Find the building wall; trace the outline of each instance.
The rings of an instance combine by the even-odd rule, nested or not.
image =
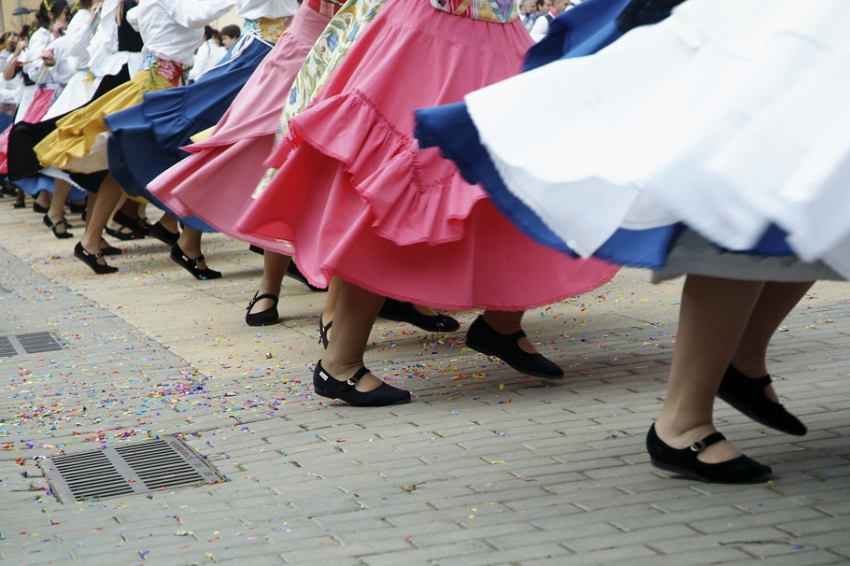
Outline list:
[[[0,7],[2,7],[2,22],[0,22],[0,31],[7,31],[5,30],[15,31],[21,29],[23,24],[31,22],[33,19],[32,13],[21,17],[12,16],[13,10],[19,6],[27,7],[33,10],[39,6],[41,0],[0,0]]]

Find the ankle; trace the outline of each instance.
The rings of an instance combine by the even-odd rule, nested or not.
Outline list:
[[[326,352],[325,357],[321,360],[321,364],[324,370],[334,378],[339,381],[345,381],[352,377],[357,371],[365,365],[362,360],[352,362],[336,361],[330,356]]]
[[[522,330],[521,319],[523,314],[511,312],[485,310],[481,315],[482,318],[491,329],[502,335],[510,335]]]
[[[757,379],[769,374],[764,358],[756,360],[751,360],[733,359],[730,365],[736,369],[741,374],[752,379]]]

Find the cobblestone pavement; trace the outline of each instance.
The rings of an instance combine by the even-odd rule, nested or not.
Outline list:
[[[76,563],[88,566],[148,564],[351,565],[652,565],[727,564],[815,565],[850,563],[850,355],[847,348],[850,314],[846,283],[819,283],[787,320],[770,349],[771,367],[783,402],[809,425],[809,434],[799,439],[765,429],[718,401],[715,413],[719,428],[746,453],[774,467],[774,481],[753,486],[720,486],[671,477],[650,467],[643,438],[660,405],[673,346],[680,281],[651,286],[643,273],[624,269],[611,283],[589,294],[526,314],[526,328],[541,350],[566,369],[565,380],[547,382],[523,376],[463,347],[463,331],[441,336],[383,320],[376,325],[366,362],[378,375],[415,393],[414,403],[392,408],[358,409],[312,395],[311,366],[321,354],[315,327],[324,296],[288,279],[281,301],[282,324],[258,329],[244,326],[244,306],[255,290],[262,260],[239,243],[214,234],[204,245],[211,266],[226,272],[222,280],[200,283],[169,261],[166,247],[151,239],[122,244],[127,253],[109,260],[121,273],[97,277],[70,255],[75,239],[55,240],[30,210],[12,210],[9,198],[0,200],[0,336],[11,337],[47,331],[61,343],[61,350],[28,354],[19,349],[0,359],[0,564],[4,566]],[[178,434],[229,481],[83,502],[58,501],[40,466],[47,457],[123,446]],[[467,326],[476,313],[453,313]]]

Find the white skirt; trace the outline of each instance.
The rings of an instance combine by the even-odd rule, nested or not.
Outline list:
[[[52,105],[43,119],[45,121],[65,114],[83,106],[89,102],[94,95],[102,79],[93,77],[89,71],[85,70],[81,70],[74,74],[56,101]]]
[[[788,232],[792,250],[804,261],[822,260],[845,277],[850,276],[850,77],[850,4],[848,0],[688,0],[658,25],[637,28],[595,55],[559,61],[468,95],[466,101],[481,138],[507,187],[539,216],[542,222],[582,256],[588,257],[619,228],[644,229],[682,222],[714,244],[733,250],[750,250],[772,222]],[[527,107],[530,100],[540,114],[536,117],[504,110]]]

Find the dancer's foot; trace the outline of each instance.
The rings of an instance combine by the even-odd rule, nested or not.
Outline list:
[[[676,474],[706,482],[739,484],[766,481],[772,472],[771,468],[761,464],[743,455],[733,446],[726,441],[724,436],[715,430],[712,424],[702,425],[675,436],[675,440],[662,440],[655,423],[649,430],[646,440],[646,445],[653,466]]]

